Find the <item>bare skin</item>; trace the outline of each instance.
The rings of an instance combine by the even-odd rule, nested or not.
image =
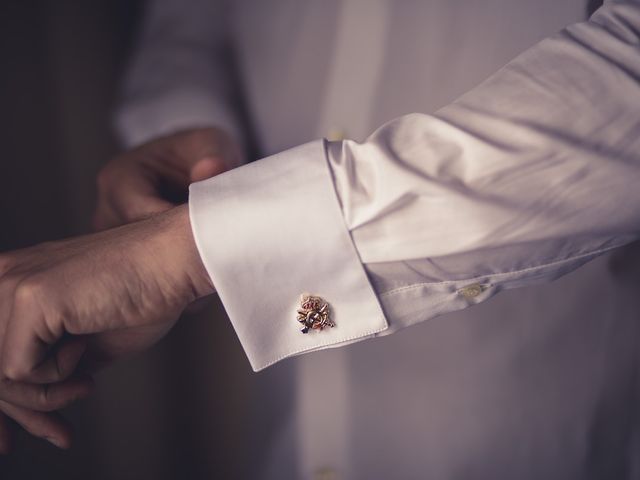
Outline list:
[[[215,291],[202,264],[191,233],[187,207],[181,206],[138,222],[102,232],[59,242],[54,242],[0,255],[0,339],[2,346],[0,369],[4,383],[0,388],[0,409],[37,436],[47,437],[58,446],[67,447],[70,442],[70,429],[56,417],[25,417],[24,409],[55,410],[88,393],[87,379],[74,378],[82,358],[82,370],[93,370],[123,355],[148,348],[168,332],[188,304]],[[36,393],[38,387],[46,393]]]
[[[229,167],[240,163],[241,149],[226,132],[217,128],[200,128],[177,133],[157,139],[117,156],[102,169],[98,177],[98,202],[94,219],[94,224],[97,229],[101,230],[125,224],[168,209],[185,201],[189,184],[209,178],[223,172]]]
[[[106,231],[60,242],[54,242],[0,255],[0,454],[10,451],[14,428],[11,419],[34,435],[62,448],[71,446],[72,427],[55,411],[89,394],[92,386],[91,372],[123,355],[148,348],[169,331],[187,305],[213,292],[213,287],[202,265],[193,240],[186,206],[177,206],[185,201],[189,184],[218,174],[239,163],[241,151],[229,135],[217,128],[201,128],[162,137],[118,156],[104,167],[98,178],[98,203],[94,219],[96,229]]]

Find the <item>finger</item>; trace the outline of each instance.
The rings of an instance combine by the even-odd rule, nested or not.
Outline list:
[[[15,290],[12,315],[3,340],[2,369],[5,377],[11,380],[41,383],[53,383],[63,380],[72,373],[85,348],[85,341],[83,337],[72,337],[67,340],[60,340],[65,331],[62,323],[55,324],[47,321],[44,317],[41,310],[42,299],[47,297],[48,291],[44,284],[33,281],[29,283],[24,282]],[[59,346],[53,349],[50,347],[59,342]]]
[[[100,231],[119,226],[149,217],[154,214],[163,212],[176,206],[173,203],[160,198],[159,193],[155,194],[136,193],[124,195],[113,198],[108,203],[104,202],[100,205],[95,214],[93,220],[93,226],[95,230]]]
[[[127,203],[121,202],[116,205],[116,212],[118,219],[122,219],[123,223],[128,223],[141,220],[158,213],[164,212],[177,206],[173,203],[156,196],[139,194],[134,196]]]
[[[83,373],[82,375],[77,375],[63,382],[46,385],[35,385],[27,383],[17,382],[6,379],[0,381],[0,399],[1,399],[14,405],[38,411],[52,411],[61,409],[69,405],[90,395],[94,387],[94,383],[92,377]]]
[[[64,340],[51,351],[39,365],[30,371],[23,374],[19,379],[20,381],[38,384],[49,384],[63,381],[73,374],[86,349],[86,341],[84,337],[71,337]]]
[[[43,299],[51,295],[45,283],[39,280],[31,280],[27,282],[22,282],[15,290],[11,317],[5,332],[0,332],[2,338],[2,371],[5,375],[1,377],[9,380],[43,384],[59,382],[69,377],[74,371],[86,348],[85,337],[77,336],[61,339],[64,333],[64,327],[61,320],[56,323],[48,321],[43,316]]]
[[[148,217],[153,214],[165,211],[176,205],[163,198],[160,186],[154,174],[137,169],[129,170],[128,175],[102,175],[99,182],[101,185],[98,204],[93,220],[94,228],[101,230],[115,227]]]
[[[46,356],[49,346],[56,342],[63,332],[57,333],[60,328],[55,328],[56,332],[47,326],[39,307],[42,298],[46,298],[47,293],[45,287],[34,280],[23,281],[15,288],[10,318],[5,319],[8,321],[4,334],[2,352],[2,372],[6,378],[17,381],[24,379]]]
[[[195,182],[204,180],[210,178],[223,172],[226,170],[226,166],[223,160],[217,157],[205,157],[194,164],[190,171],[190,178],[191,182]]]
[[[13,444],[14,428],[10,421],[4,414],[0,413],[0,455],[6,455],[10,453]]]
[[[0,401],[0,410],[13,419],[28,432],[35,436],[46,440],[56,446],[63,449],[67,449],[71,446],[73,430],[69,422],[67,421],[58,414],[37,412],[13,405],[4,401]]]
[[[118,187],[110,190],[108,197],[109,204],[111,205],[117,221],[121,224],[128,223],[145,218],[153,214],[165,211],[175,206],[162,195],[162,184],[156,176],[155,172],[146,173],[142,172],[133,173],[121,179]]]

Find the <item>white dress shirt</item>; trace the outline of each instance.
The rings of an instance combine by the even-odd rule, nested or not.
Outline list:
[[[181,128],[222,123],[241,139],[248,136],[232,100],[234,94],[222,52],[225,37],[232,39],[255,134],[264,153],[274,153],[332,130],[360,140],[313,141],[192,186],[190,201],[193,229],[200,253],[255,371],[285,358],[390,333],[439,315],[483,302],[499,291],[554,280],[608,251],[637,239],[640,225],[638,94],[640,7],[637,2],[615,2],[602,9],[591,21],[574,25],[530,48],[457,100],[453,100],[526,47],[580,16],[581,3],[491,1],[487,5],[382,1],[282,2],[237,2],[229,12],[217,2],[195,2],[191,13],[184,3],[160,2],[152,11],[130,76],[118,127],[130,145]],[[466,470],[465,458],[436,459],[418,452],[446,447],[423,444],[409,460],[401,456],[412,448],[409,441],[381,449],[373,470],[358,455],[364,429],[336,427],[318,436],[308,433],[301,475],[331,463],[346,478],[385,478],[404,467],[398,478],[459,478]],[[356,408],[367,385],[356,388],[349,372],[392,371],[383,382],[393,386],[394,358],[367,355],[346,359],[335,353],[304,361],[300,382],[328,383],[338,399],[334,418],[370,425],[377,414]],[[302,335],[295,319],[298,297],[307,291],[329,300],[336,328]],[[525,459],[495,459],[493,473],[503,466],[512,477],[525,464],[532,479],[551,465],[558,478],[584,478],[584,462],[547,460],[538,473]],[[472,416],[448,452],[468,443],[477,449],[497,432],[475,427]],[[495,312],[526,316],[543,308],[530,302],[505,303]],[[299,423],[305,424],[309,402],[319,402],[313,384],[299,391]],[[384,355],[401,356],[414,343],[406,336]],[[427,391],[439,403],[433,377],[445,384],[453,380],[434,370]],[[518,345],[504,335],[498,351],[518,355]],[[365,138],[376,124],[413,110],[426,113],[401,115]],[[415,348],[437,348],[424,335],[417,339]],[[512,384],[498,391],[518,402]],[[469,392],[495,392],[489,382]],[[533,434],[557,432],[527,424]],[[364,442],[378,445],[386,430]],[[408,417],[393,422],[411,431]],[[404,381],[391,391],[409,393]],[[407,374],[411,385],[422,378]],[[317,421],[301,433],[320,428]],[[577,419],[591,418],[588,408]],[[475,334],[473,347],[483,343]]]

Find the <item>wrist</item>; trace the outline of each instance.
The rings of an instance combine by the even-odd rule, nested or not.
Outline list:
[[[161,226],[159,238],[161,243],[161,250],[167,253],[164,257],[168,275],[183,293],[187,304],[215,292],[215,289],[202,261],[195,242],[190,222],[188,206],[186,204],[174,208],[158,216]]]

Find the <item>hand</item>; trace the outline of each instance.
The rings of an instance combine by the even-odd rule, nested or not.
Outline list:
[[[193,240],[186,205],[138,222],[92,235],[41,245],[0,256],[0,325],[3,330],[0,370],[9,380],[39,384],[59,382],[68,378],[76,369],[81,356],[84,364],[94,367],[121,355],[148,347],[164,335],[177,320],[183,309],[193,300],[213,292],[213,287],[202,264]]]
[[[14,428],[11,419],[33,435],[44,439],[61,448],[68,448],[71,442],[72,430],[68,422],[54,411],[63,408],[79,399],[86,397],[92,391],[93,381],[88,375],[76,375],[65,381],[53,384],[37,385],[18,382],[13,381],[0,374],[0,454],[8,454],[12,448]],[[81,343],[77,343],[73,348],[66,351],[72,358],[67,357],[62,360],[62,364],[81,356],[84,348]],[[0,346],[6,330],[6,324],[0,322]]]
[[[0,454],[8,454],[12,447],[15,428],[11,419],[34,436],[42,438],[61,448],[69,448],[73,430],[67,421],[54,411],[61,409],[74,402],[89,395],[93,386],[93,380],[87,375],[78,374],[64,381],[51,384],[30,384],[13,381],[0,374]],[[84,345],[80,342],[67,349],[67,355],[60,360],[63,365],[80,357],[84,349]],[[0,302],[0,318],[6,315],[10,308],[4,298]],[[2,346],[7,326],[6,322],[0,322],[0,347]],[[4,286],[2,276],[0,282]],[[5,291],[0,286],[0,292]]]
[[[241,150],[228,134],[217,128],[201,128],[182,132],[160,138],[120,155],[106,165],[98,175],[98,203],[94,219],[94,226],[99,230],[109,228],[145,218],[151,214],[165,211],[186,200],[189,184],[217,175],[232,166],[240,164]]]
[[[89,376],[78,375],[68,380],[60,383],[49,385],[35,385],[11,381],[5,377],[0,378],[0,454],[6,454],[10,452],[12,446],[14,429],[10,419],[12,419],[33,435],[44,439],[61,448],[68,448],[71,442],[72,430],[67,421],[53,411],[63,408],[73,402],[87,396],[92,388],[92,380]]]

